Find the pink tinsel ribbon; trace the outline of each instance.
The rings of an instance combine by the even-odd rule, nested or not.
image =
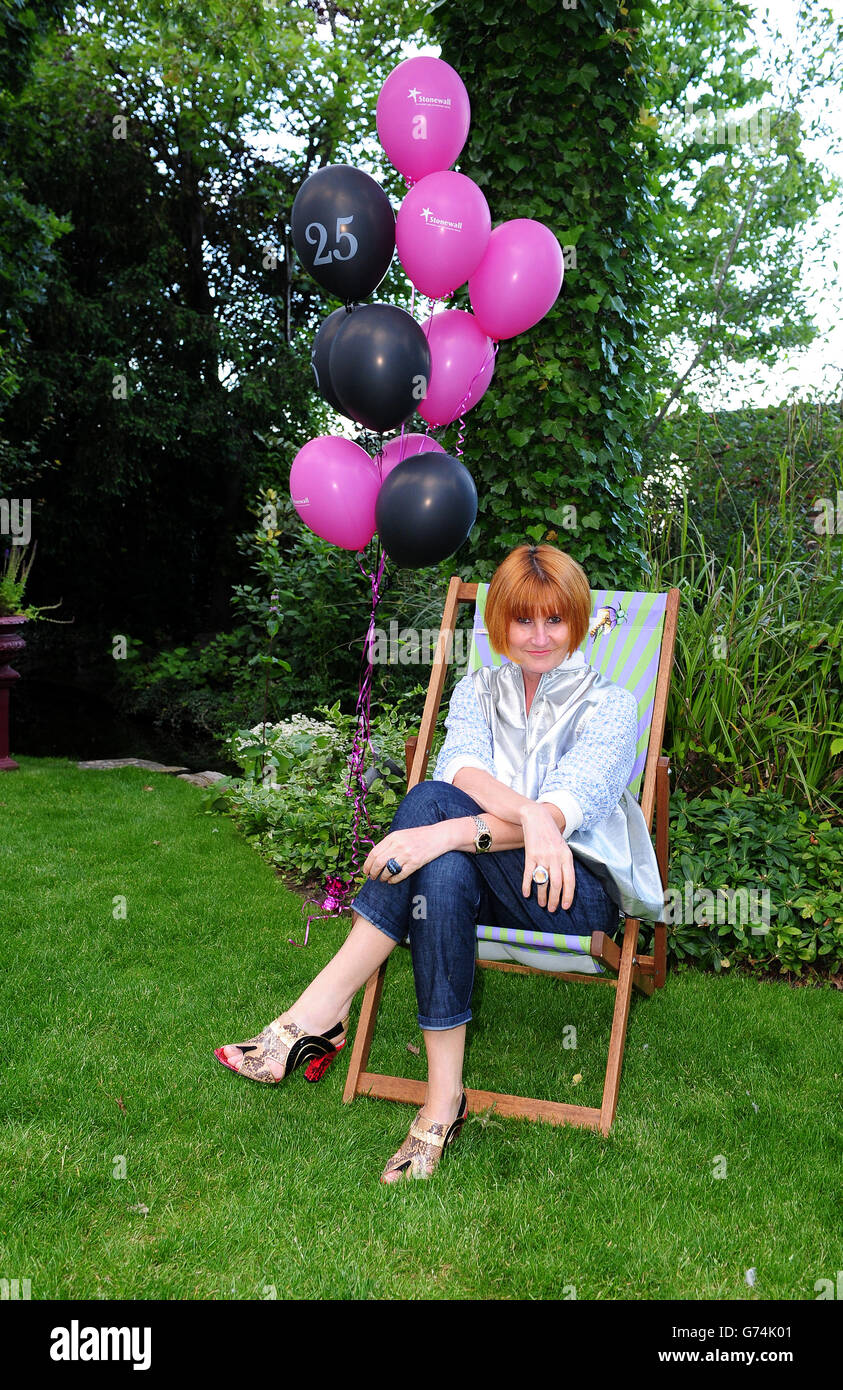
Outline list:
[[[488,354],[479,370],[472,379],[467,391],[461,402],[457,413],[459,421],[457,442],[455,451],[455,455],[458,459],[462,459],[465,430],[465,413],[468,400],[475,383],[484,370],[488,361]],[[493,340],[492,349],[492,358],[493,364],[496,359],[499,343]]]
[[[372,606],[364,646],[364,671],[361,676],[356,710],[357,722],[349,762],[345,796],[354,798],[351,862],[351,871],[347,880],[335,875],[327,876],[323,890],[324,896],[320,904],[321,911],[308,916],[303,947],[308,944],[311,921],[339,915],[349,907],[355,880],[359,877],[360,843],[373,847],[375,841],[369,836],[361,836],[360,823],[363,817],[369,832],[374,832],[366,807],[367,788],[364,777],[367,750],[375,759],[375,751],[371,743],[370,710],[373,664],[371,658],[374,636],[376,611],[382,596],[382,584],[386,557],[378,544],[378,557],[372,573],[367,572],[359,558],[355,557],[361,571],[370,581]],[[302,911],[317,900],[309,897],[302,905]],[[301,945],[289,938],[290,945]]]

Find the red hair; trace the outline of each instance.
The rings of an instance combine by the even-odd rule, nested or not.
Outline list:
[[[591,614],[591,593],[588,579],[582,567],[568,554],[548,544],[533,546],[524,544],[511,552],[498,567],[490,581],[485,610],[485,622],[491,646],[497,653],[512,659],[508,647],[509,622],[518,617],[559,616],[569,625],[570,654],[576,651],[585,638]]]

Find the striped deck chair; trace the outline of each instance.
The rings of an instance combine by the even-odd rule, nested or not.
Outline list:
[[[648,996],[666,981],[666,925],[655,923],[653,956],[637,955],[639,920],[626,917],[621,945],[602,931],[581,937],[478,924],[478,964],[485,968],[524,973],[538,972],[569,980],[607,984],[616,990],[603,1099],[600,1109],[478,1090],[466,1090],[469,1111],[480,1114],[494,1105],[500,1115],[584,1126],[608,1134],[616,1111],[627,1023],[633,988]],[[586,661],[613,682],[632,691],[638,702],[639,717],[637,755],[628,786],[639,802],[649,830],[656,812],[656,853],[663,885],[667,886],[668,846],[669,760],[661,752],[679,606],[679,589],[658,593],[592,591],[592,617],[582,648]],[[467,584],[455,575],[450,582],[419,734],[406,741],[407,790],[425,779],[460,602],[474,602],[475,612],[468,671],[507,660],[490,649],[484,619],[488,584]],[[347,1103],[359,1094],[422,1105],[427,1083],[366,1071],[386,969],[386,961],[367,983],[343,1097]]]

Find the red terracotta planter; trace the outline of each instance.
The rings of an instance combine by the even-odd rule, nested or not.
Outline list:
[[[14,653],[22,651],[26,645],[19,630],[28,619],[22,615],[0,616],[0,771],[18,769],[18,765],[9,755],[9,704],[10,690],[15,681],[19,679],[19,673],[8,664],[9,657]]]

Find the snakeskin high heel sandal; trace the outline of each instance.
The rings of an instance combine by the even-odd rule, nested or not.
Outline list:
[[[294,1023],[279,1024],[272,1022],[256,1037],[235,1045],[245,1054],[237,1065],[224,1057],[224,1046],[213,1051],[216,1059],[229,1069],[249,1079],[269,1084],[277,1084],[301,1066],[306,1065],[305,1077],[307,1081],[316,1082],[324,1076],[331,1063],[346,1044],[346,1034],[349,1021],[348,1016],[324,1035],[311,1035]],[[283,1067],[281,1075],[277,1077],[266,1063],[269,1058]]]
[[[381,1182],[385,1182],[392,1173],[400,1172],[405,1179],[429,1179],[443,1156],[445,1148],[452,1144],[460,1132],[468,1114],[467,1099],[464,1092],[457,1115],[451,1125],[420,1119],[421,1109],[411,1126],[406,1140],[399,1150],[390,1160],[381,1174]]]

